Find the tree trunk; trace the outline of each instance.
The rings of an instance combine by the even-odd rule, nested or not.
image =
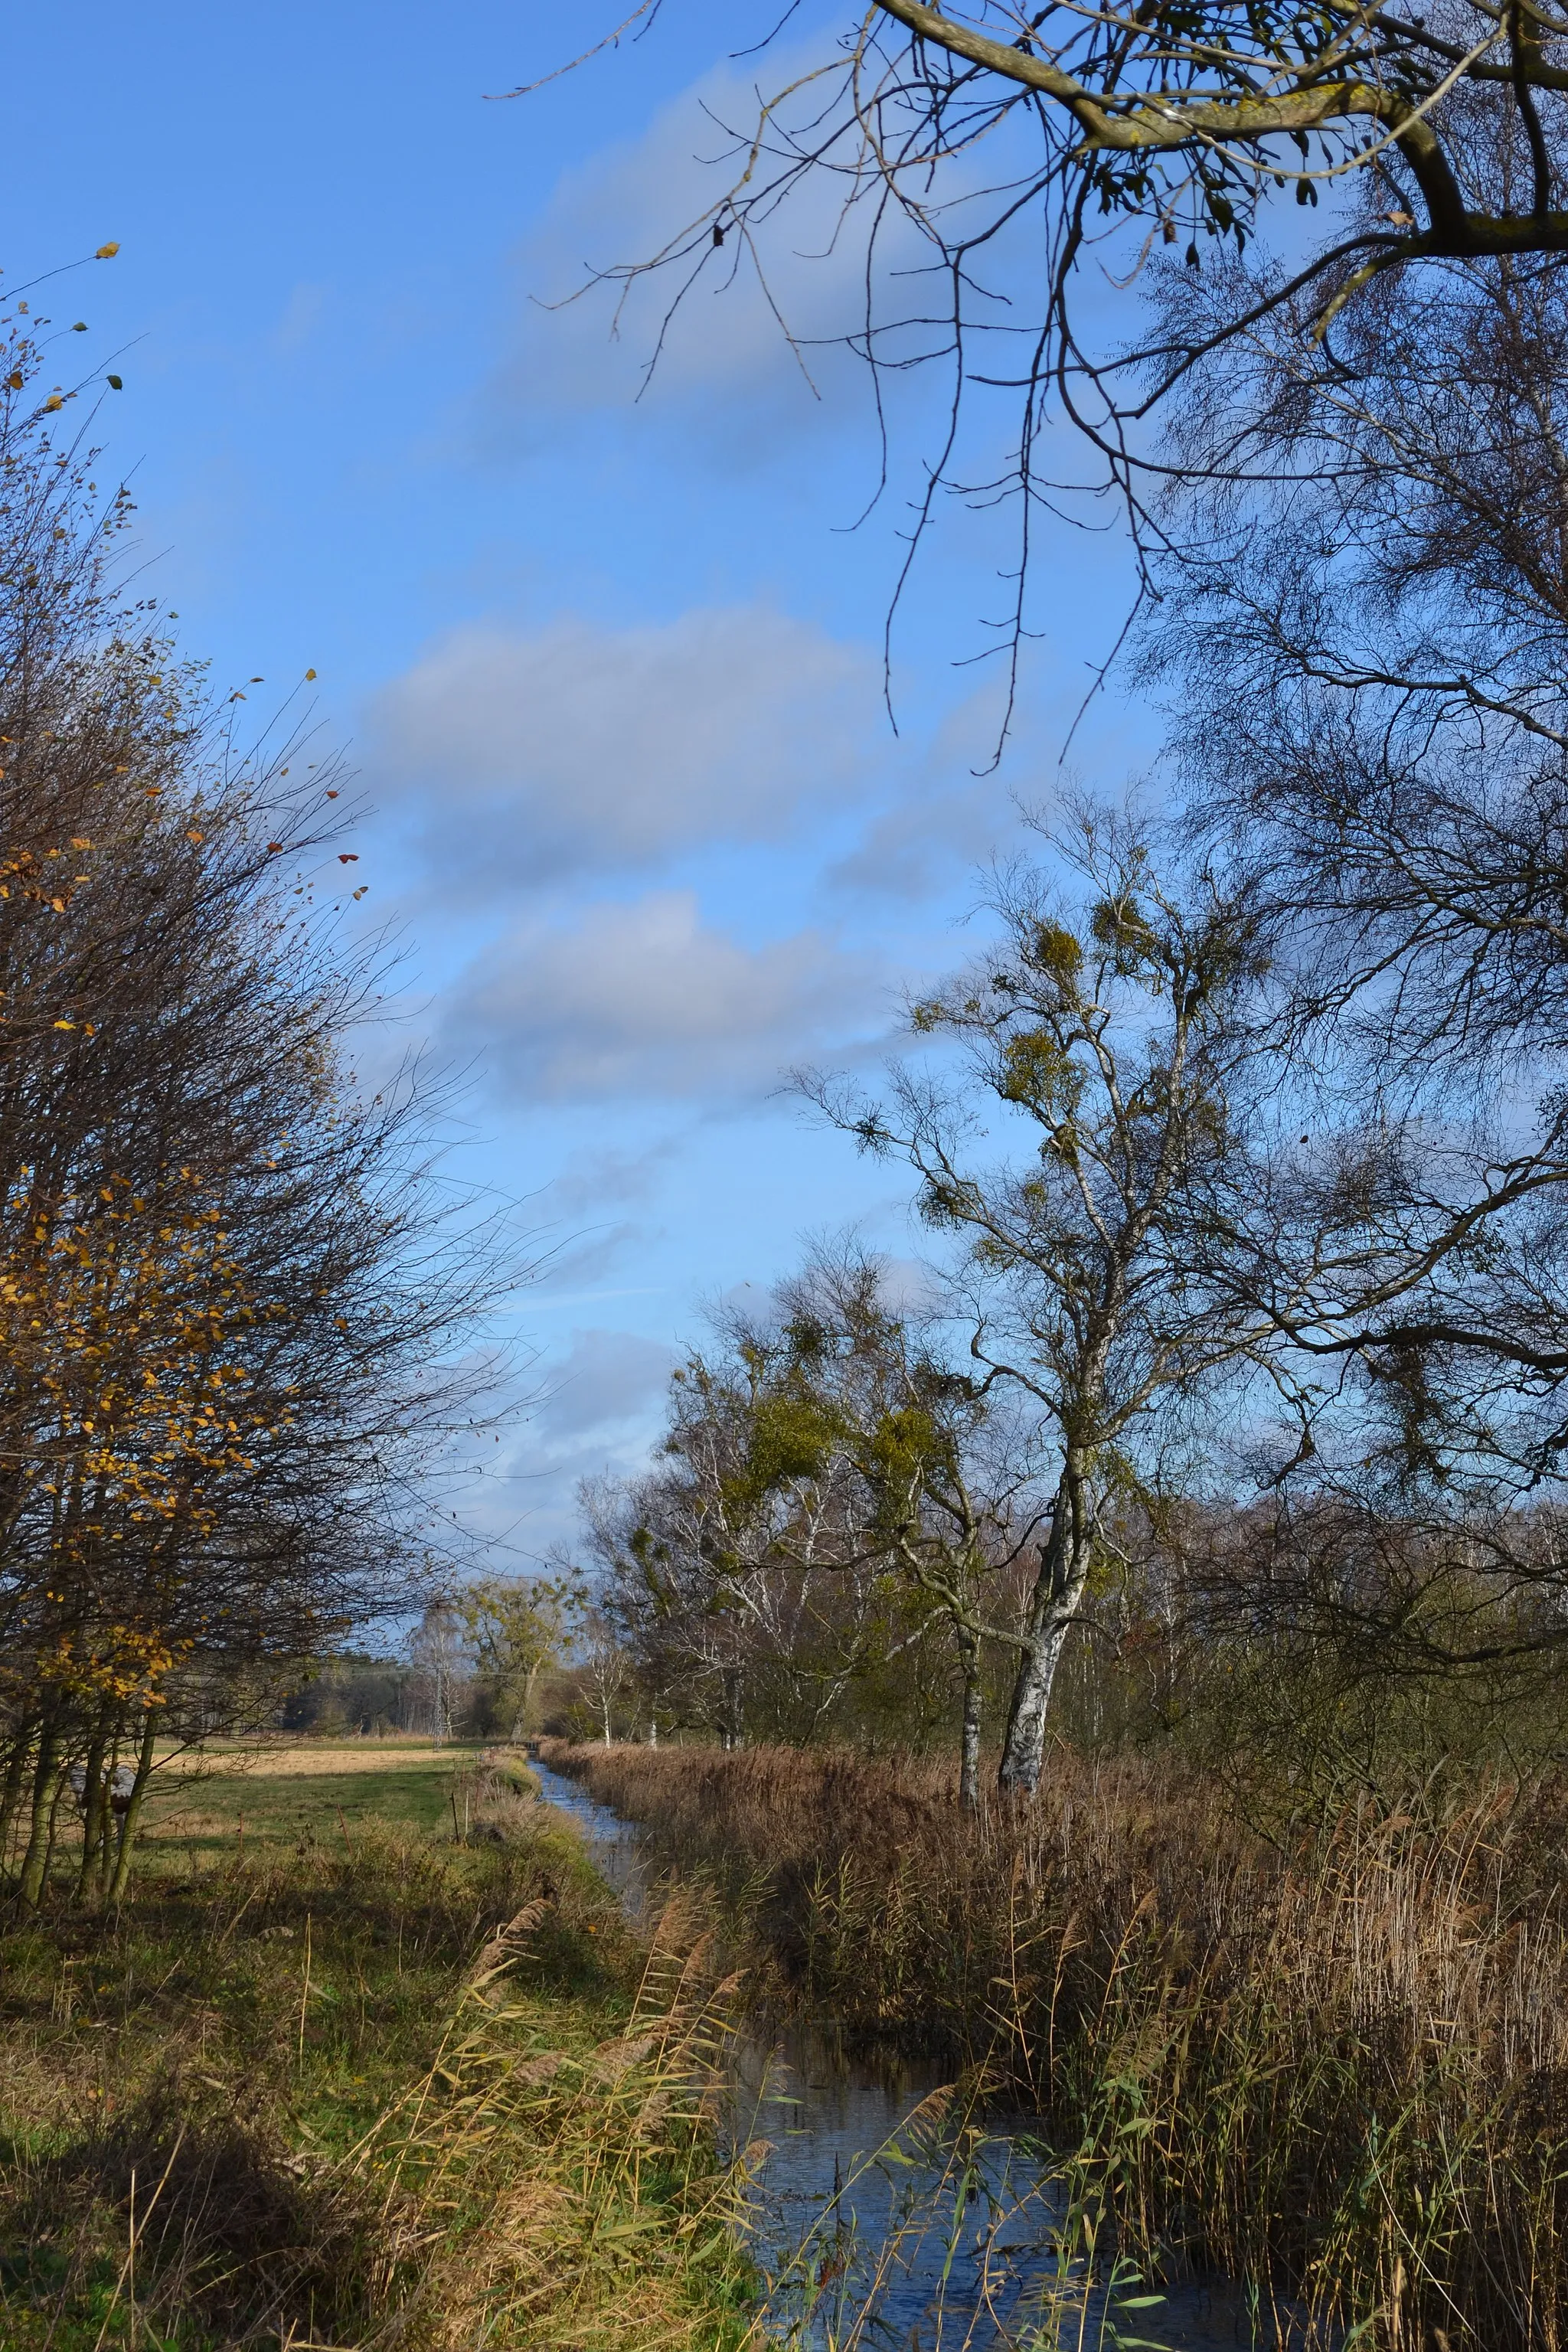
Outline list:
[[[58,1729],[47,1724],[41,1732],[34,1780],[28,1843],[24,1859],[19,1889],[21,1901],[29,1907],[36,1907],[41,1897],[50,1841],[54,1802],[63,1772]]]
[[[145,1720],[133,1784],[120,1832],[119,1852],[108,1897],[115,1905],[122,1900],[129,1877],[132,1849],[153,1763],[158,1709],[149,1708]]]
[[[1016,1798],[1035,1794],[1043,1762],[1047,1710],[1057,1665],[1088,1580],[1093,1551],[1095,1517],[1084,1465],[1070,1451],[1054,1500],[1051,1532],[1044,1549],[1033,1593],[1004,1747],[999,1782],[1004,1795]]]
[[[521,1706],[515,1715],[509,1738],[509,1744],[520,1744],[526,1737],[526,1726],[531,1701],[531,1695],[540,1669],[540,1663],[529,1667],[526,1675],[524,1691]]]
[[[63,1763],[56,1777],[49,1808],[42,1878],[43,1885],[48,1884],[53,1866],[60,1807],[67,1786],[66,1768]]]
[[[721,1682],[723,1696],[722,1744],[726,1753],[739,1749],[743,1743],[742,1697],[742,1678],[740,1667],[729,1667],[722,1670]]]
[[[0,1792],[0,1864],[4,1864],[8,1854],[10,1832],[19,1803],[27,1764],[31,1752],[34,1727],[31,1722],[17,1727],[7,1766],[4,1786]]]
[[[116,1854],[112,1831],[115,1819],[111,1799],[120,1760],[121,1727],[118,1723],[104,1762],[100,1802],[102,1833],[98,1849],[98,1878],[97,1899],[100,1908],[107,1904]]]
[[[960,1803],[962,1811],[973,1815],[979,1808],[979,1764],[982,1724],[982,1698],[979,1642],[968,1628],[959,1628],[957,1635],[963,1667],[963,1714],[961,1739]]]
[[[85,1903],[91,1888],[100,1839],[107,1834],[107,1786],[103,1770],[108,1730],[101,1717],[98,1728],[94,1731],[85,1762],[81,1802],[83,1838],[76,1898],[79,1903]]]

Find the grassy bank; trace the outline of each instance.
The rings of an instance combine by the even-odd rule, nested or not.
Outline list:
[[[1158,2269],[1215,2269],[1249,2282],[1265,2311],[1304,2297],[1327,2344],[1342,2329],[1389,2351],[1554,2352],[1568,2337],[1568,1942],[1560,1894],[1568,1871],[1568,1792],[1499,1790],[1443,1820],[1363,1810],[1284,1853],[1239,1829],[1216,1790],[1140,1765],[1099,1769],[1060,1754],[1026,1813],[963,1821],[945,1777],[813,1752],[552,1748],[547,1759],[586,1779],[595,1797],[650,1826],[665,1860],[719,1886],[735,1930],[779,1985],[860,2032],[991,2064],[1047,2116],[1052,2134],[1113,2210],[1124,2249]]]
[[[712,2167],[699,2087],[711,2029],[710,1979],[674,1911],[648,1952],[636,1943],[578,1844],[511,1769],[402,1747],[374,1754],[356,1744],[226,1764],[158,1801],[127,1905],[106,1919],[58,1901],[0,1937],[0,2342],[21,2352],[267,2347],[533,2347],[562,2352],[738,2346],[747,2335],[746,2279],[725,2231],[725,2186]]]

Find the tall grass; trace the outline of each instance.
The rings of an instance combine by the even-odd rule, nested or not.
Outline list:
[[[418,2283],[403,2315],[433,2352],[505,2345],[547,2346],[573,2352],[710,2352],[750,2336],[746,2273],[735,2252],[738,2179],[711,2163],[710,2102],[721,2075],[729,1991],[706,1967],[711,1945],[677,1900],[664,1909],[621,2032],[591,2044],[542,2032],[536,2011],[515,1996],[514,1972],[547,1913],[537,1900],[504,1926],[482,1949],[451,2011],[429,2065],[349,2157],[345,2173],[383,2190],[384,2261],[390,2275],[412,2260]]]
[[[1295,2342],[1303,2307],[1317,2340],[1462,2352],[1554,2352],[1568,2340],[1568,1829],[1562,1790],[1498,1788],[1439,1816],[1421,1807],[1360,1809],[1284,1851],[1240,1829],[1214,1788],[1134,1762],[1106,1770],[1058,1753],[1036,1804],[965,1822],[943,1775],[816,1752],[553,1748],[547,1760],[585,1777],[597,1799],[649,1826],[664,1859],[716,1884],[750,1956],[784,1997],[804,1999],[855,2031],[987,2065],[1037,2106],[1125,2259],[1168,2275],[1217,2271],[1247,2283],[1267,2332]]]
[[[733,2185],[714,2157],[707,2094],[727,1998],[695,1917],[674,1906],[648,1951],[630,1936],[613,1898],[514,1772],[471,1769],[443,1834],[326,1811],[331,1833],[245,1838],[209,1862],[187,1848],[152,1853],[123,1911],[106,1919],[60,1906],[0,1939],[0,2341],[9,2352],[224,2352],[240,2347],[436,2352],[479,2345],[551,2352],[720,2352],[750,2336],[752,2279],[728,2230]]]

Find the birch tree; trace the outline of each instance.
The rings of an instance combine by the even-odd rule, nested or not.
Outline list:
[[[1254,1041],[1246,1018],[1260,969],[1254,921],[1201,875],[1184,898],[1161,883],[1145,834],[1121,819],[1089,811],[1069,843],[1085,888],[1072,900],[1033,868],[1007,873],[995,898],[1002,934],[995,950],[911,1011],[914,1029],[958,1048],[958,1075],[900,1065],[879,1097],[820,1076],[804,1080],[807,1095],[867,1151],[906,1160],[918,1176],[921,1214],[957,1244],[952,1307],[968,1318],[969,1349],[982,1392],[1001,1383],[1029,1400],[1055,1452],[1054,1497],[1023,1626],[1000,1776],[1005,1793],[1027,1795],[1039,1781],[1053,1676],[1095,1566],[1100,1507],[1109,1485],[1130,1473],[1141,1439],[1156,1419],[1240,1362],[1266,1333],[1266,1320],[1235,1288],[1227,1260],[1251,1218],[1258,1143]],[[995,1148],[994,1119],[1033,1148],[1021,1159]]]

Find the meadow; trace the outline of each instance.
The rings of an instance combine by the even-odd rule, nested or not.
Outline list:
[[[601,2352],[740,2345],[748,2332],[750,2280],[728,2230],[730,2185],[715,2165],[705,2095],[720,2030],[707,1947],[676,1906],[644,1946],[518,1764],[425,1744],[355,1742],[216,1753],[159,1791],[124,1906],[106,1916],[57,1897],[0,1937],[0,2339],[12,2352],[217,2352],[257,2345],[309,2352],[487,2346]]]

